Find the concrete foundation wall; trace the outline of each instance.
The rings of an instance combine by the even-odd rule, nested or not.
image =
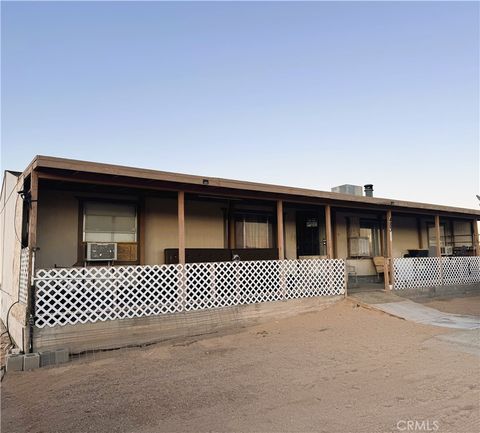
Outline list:
[[[418,288],[398,290],[394,290],[393,293],[396,295],[412,299],[419,298],[424,298],[444,296],[467,295],[480,295],[480,283],[474,283],[476,284],[460,285],[438,286],[429,287],[425,288]]]
[[[276,318],[283,318],[302,313],[321,310],[343,299],[343,296],[334,296],[262,303],[249,305],[163,315],[159,316],[62,326],[35,329],[34,340],[34,351],[40,351],[51,350],[59,348],[67,348],[72,353],[78,353],[91,350],[120,348],[134,345],[146,344],[168,340],[214,333],[230,329],[239,329],[244,326],[260,323]]]

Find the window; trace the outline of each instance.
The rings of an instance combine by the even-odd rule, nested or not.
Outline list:
[[[361,219],[357,217],[351,217],[349,220],[349,257],[373,257],[382,255],[381,227],[380,222],[375,220]]]
[[[83,242],[137,242],[137,209],[134,204],[102,202],[98,201],[89,201],[84,203],[83,212]]]
[[[436,247],[437,244],[436,239],[436,229],[435,225],[429,224],[427,225],[428,229],[428,239],[429,247]],[[440,226],[440,246],[444,246],[445,244],[445,227],[442,223]]]
[[[360,237],[368,240],[369,256],[373,257],[382,255],[381,243],[380,228],[379,223],[375,221],[360,220]]]
[[[273,233],[272,220],[269,216],[261,215],[242,215],[236,217],[235,225],[236,235],[236,248],[273,248]]]

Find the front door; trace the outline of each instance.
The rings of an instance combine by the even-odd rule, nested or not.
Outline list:
[[[320,219],[318,213],[312,212],[299,211],[296,218],[297,224],[297,257],[304,256],[316,256],[320,255]]]

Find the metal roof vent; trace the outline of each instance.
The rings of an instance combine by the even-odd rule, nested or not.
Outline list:
[[[365,196],[368,197],[373,197],[373,193],[374,189],[373,188],[373,184],[367,184],[365,185],[364,186]]]

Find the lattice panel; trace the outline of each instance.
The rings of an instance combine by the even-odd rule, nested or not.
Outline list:
[[[465,284],[470,284],[480,282],[480,257],[446,257],[442,259],[442,277],[444,285]]]
[[[36,326],[39,327],[91,322],[156,315],[181,311],[183,307],[181,302],[183,293],[179,281],[182,269],[182,265],[166,265],[162,266],[89,267],[75,268],[41,269],[36,272]]]
[[[20,264],[19,287],[19,302],[24,303],[22,304],[27,304],[28,298],[28,290],[29,284],[28,277],[29,253],[29,247],[21,249]]]
[[[424,258],[397,258],[393,260],[394,272],[394,289],[405,289],[437,286],[444,285],[467,284],[480,282],[480,257],[428,257]]]
[[[286,298],[289,299],[331,295],[337,295],[345,293],[345,261],[336,259],[330,260],[310,259],[312,260],[296,260],[284,262],[284,273],[286,284]]]
[[[343,260],[273,260],[261,261],[199,263],[180,265],[104,267],[41,269],[36,272],[36,326],[40,327],[92,322],[156,315],[185,311],[198,310],[306,297],[344,294],[345,288],[345,264]]]

